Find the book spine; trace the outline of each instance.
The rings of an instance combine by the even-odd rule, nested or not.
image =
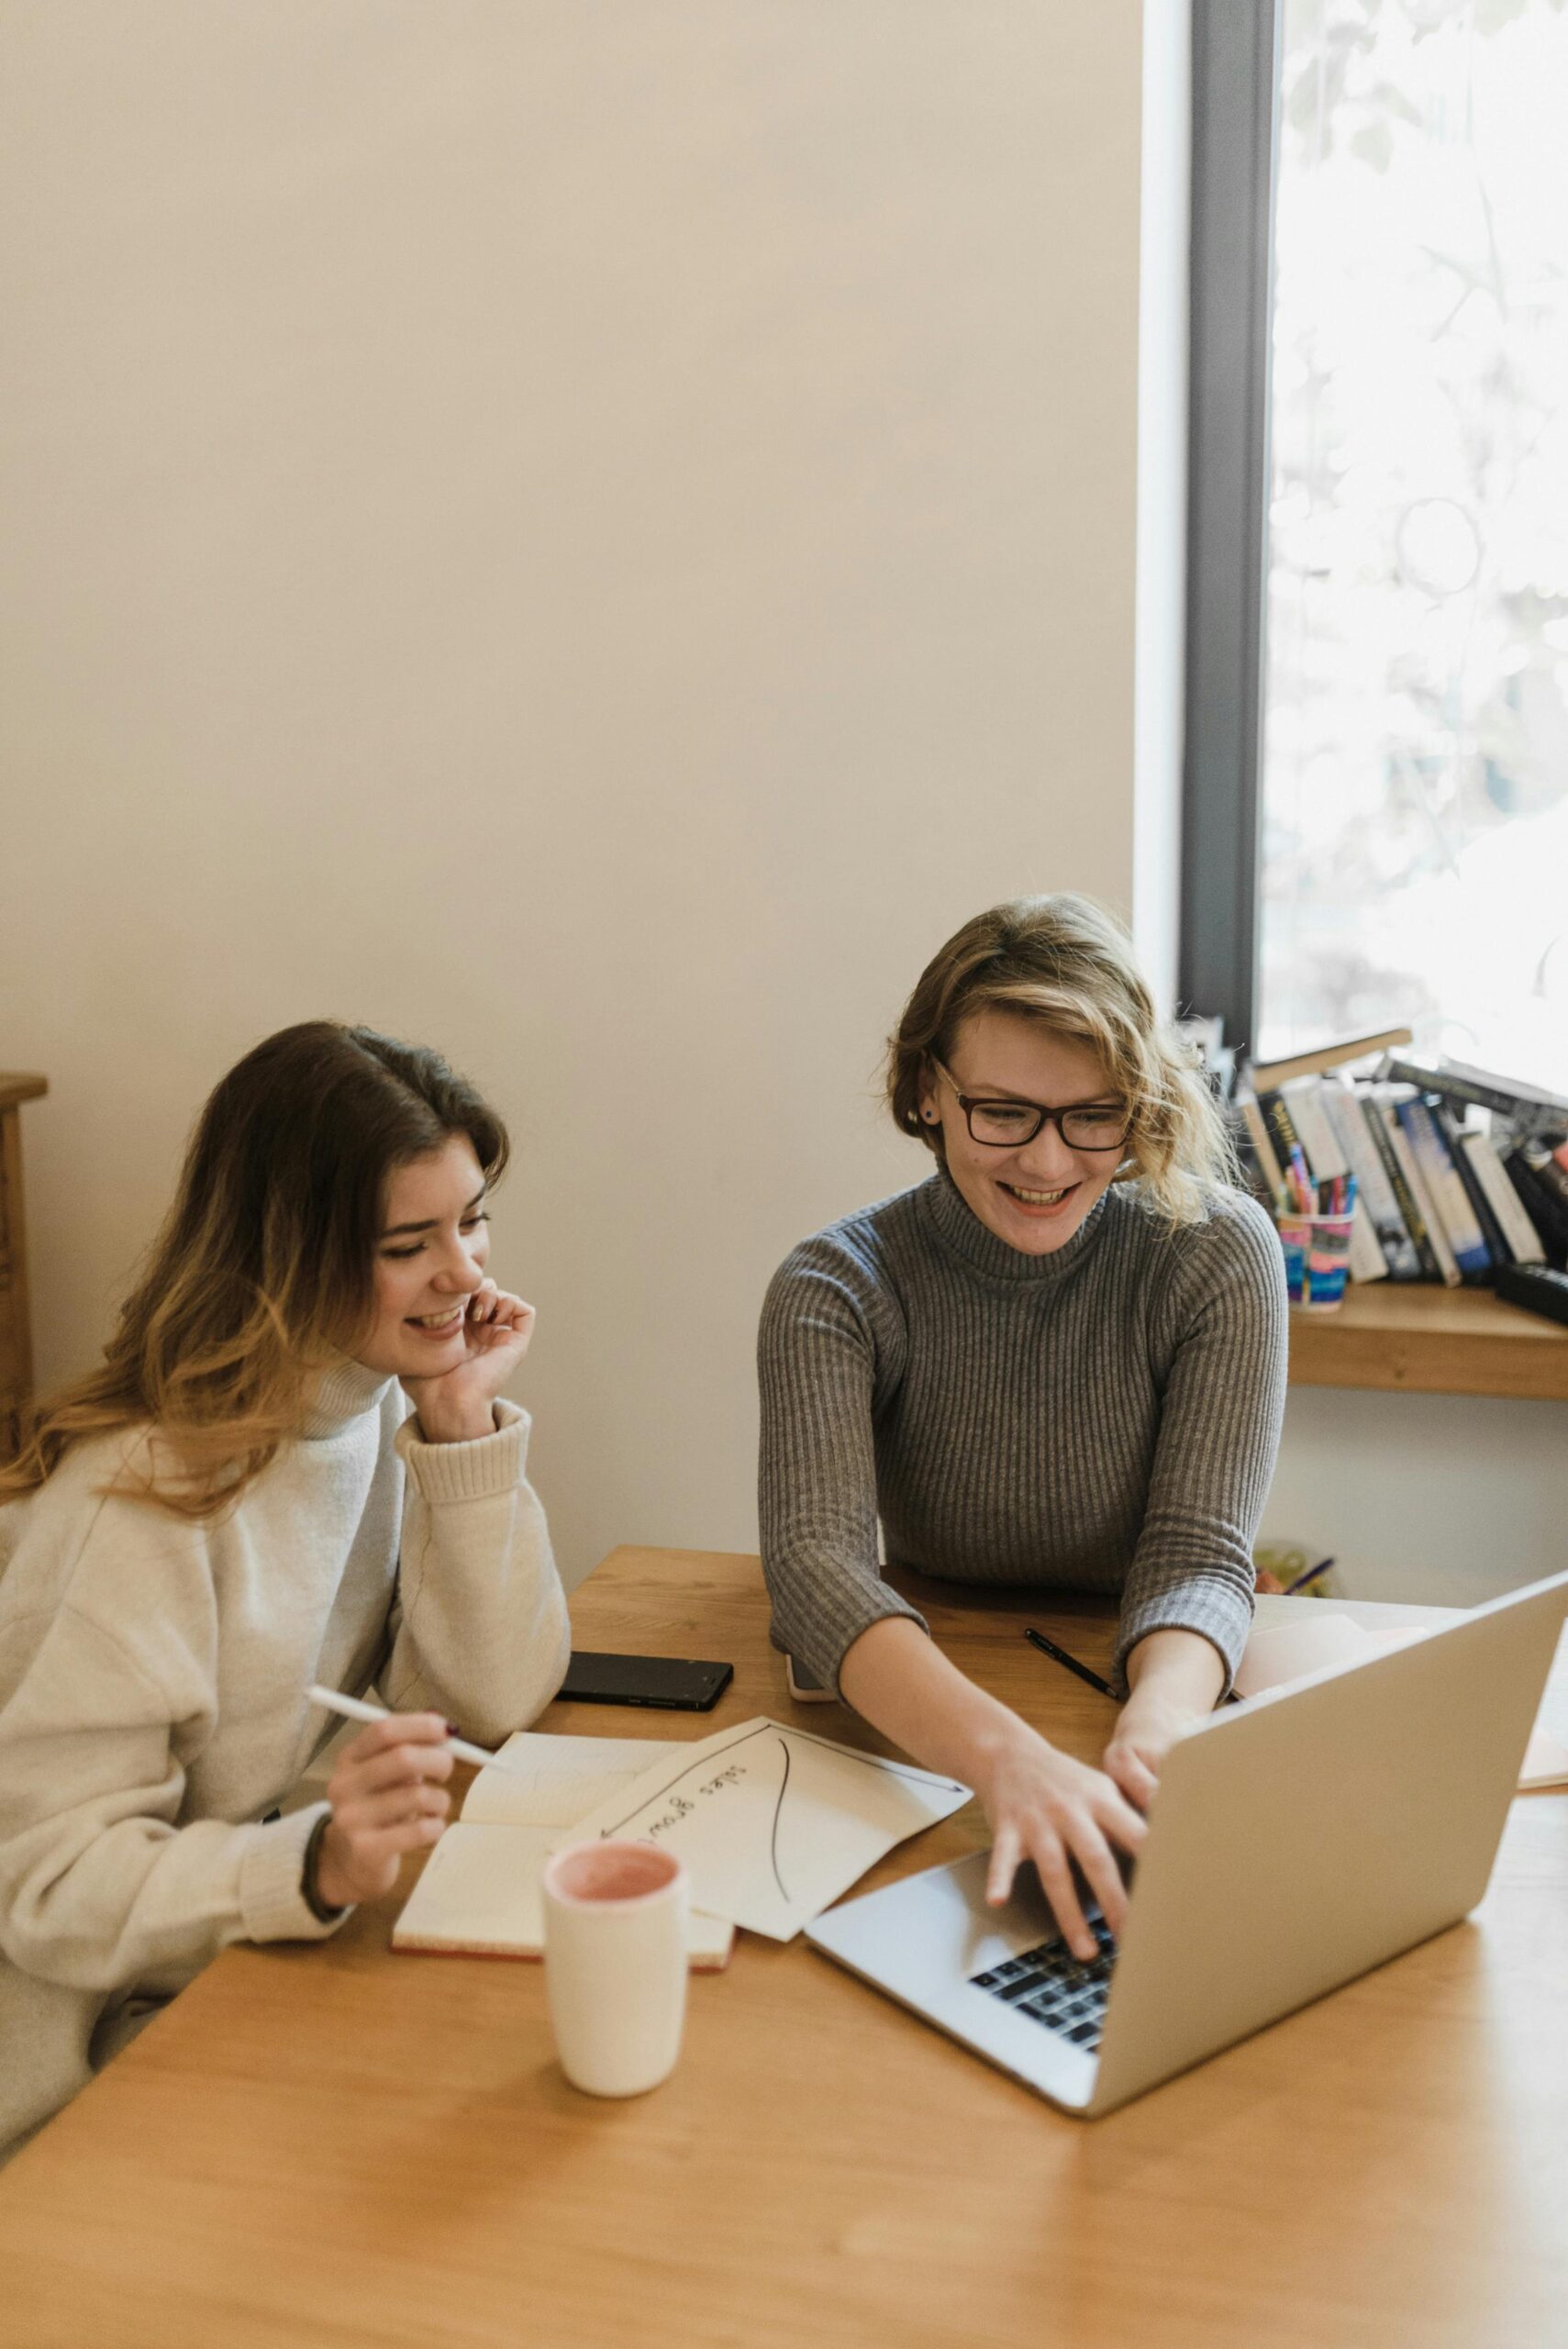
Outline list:
[[[1445,1054],[1440,1064],[1444,1075],[1491,1088],[1516,1105],[1511,1115],[1514,1122],[1536,1134],[1549,1136],[1554,1142],[1568,1140],[1568,1096],[1517,1080]]]
[[[1340,1142],[1343,1155],[1357,1184],[1357,1218],[1363,1216],[1377,1242],[1389,1277],[1396,1282],[1419,1280],[1421,1268],[1419,1258],[1403,1219],[1381,1158],[1366,1125],[1359,1097],[1346,1084],[1325,1079],[1321,1107]]]
[[[1429,1067],[1390,1055],[1380,1067],[1381,1078],[1411,1085],[1420,1093],[1432,1093],[1471,1106],[1485,1108],[1507,1119],[1539,1125],[1551,1114],[1546,1105],[1509,1090],[1502,1082],[1489,1083],[1479,1075],[1462,1074],[1451,1069]]]
[[[1293,1080],[1285,1091],[1293,1121],[1300,1134],[1318,1190],[1319,1205],[1324,1205],[1324,1188],[1353,1172],[1340,1141],[1338,1126],[1329,1113],[1327,1097],[1333,1088],[1322,1077],[1309,1076]],[[1351,1217],[1349,1267],[1350,1277],[1359,1283],[1386,1278],[1389,1267],[1362,1199],[1358,1195]]]
[[[1413,1043],[1411,1029],[1400,1027],[1342,1041],[1278,1062],[1253,1065],[1249,1074],[1253,1090],[1272,1090],[1304,1075],[1321,1075],[1356,1061],[1368,1060],[1378,1054],[1386,1055]]]
[[[1258,1159],[1252,1138],[1244,1124],[1238,1120],[1233,1130],[1232,1139],[1242,1187],[1273,1215],[1276,1203]]]
[[[1237,1092],[1236,1102],[1246,1128],[1262,1181],[1268,1192],[1267,1203],[1272,1209],[1279,1208],[1284,1193],[1283,1174],[1256,1096],[1249,1090]]]
[[[1406,1178],[1405,1170],[1395,1149],[1384,1104],[1372,1096],[1363,1096],[1361,1104],[1366,1125],[1377,1150],[1418,1266],[1418,1278],[1437,1282],[1441,1276],[1417,1199]]]
[[[1558,1269],[1568,1268],[1568,1216],[1563,1216],[1554,1197],[1541,1187],[1522,1150],[1516,1147],[1504,1160],[1504,1169],[1544,1248],[1548,1262]]]
[[[1307,1161],[1309,1178],[1312,1174],[1310,1157],[1291,1116],[1288,1106],[1279,1092],[1272,1091],[1256,1096],[1258,1103],[1282,1170],[1288,1165],[1293,1149],[1300,1148]]]
[[[1436,1160],[1435,1132],[1418,1100],[1404,1100],[1396,1105],[1396,1149],[1402,1137],[1408,1162],[1408,1173],[1426,1218],[1429,1238],[1446,1285],[1457,1285],[1469,1276],[1470,1265],[1461,1265],[1452,1238],[1444,1197],[1439,1183],[1440,1170]],[[1466,1230],[1466,1255],[1471,1257]]]
[[[1323,1078],[1309,1076],[1295,1080],[1287,1086],[1280,1089],[1307,1159],[1314,1181],[1320,1185],[1350,1172],[1335,1130],[1322,1108]]]
[[[1463,1187],[1472,1218],[1480,1233],[1494,1268],[1512,1262],[1515,1256],[1464,1145],[1464,1137],[1450,1107],[1436,1098],[1428,1103],[1429,1112],[1448,1152],[1454,1172]]]
[[[1489,1137],[1476,1131],[1462,1136],[1462,1148],[1480,1186],[1487,1197],[1514,1259],[1520,1264],[1544,1264],[1546,1250],[1522,1200],[1515,1191]]]
[[[1554,1152],[1540,1144],[1527,1143],[1523,1146],[1525,1158],[1540,1188],[1553,1198],[1564,1214],[1568,1216],[1568,1168],[1564,1168]]]
[[[1424,1098],[1401,1104],[1398,1113],[1431,1204],[1462,1279],[1473,1285],[1486,1281],[1493,1260],[1443,1137]]]

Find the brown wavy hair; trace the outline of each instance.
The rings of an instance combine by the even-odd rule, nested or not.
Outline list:
[[[256,1046],[221,1080],[206,1105],[189,1145],[175,1200],[98,1367],[65,1386],[30,1414],[19,1456],[0,1470],[0,1504],[42,1486],[76,1442],[146,1424],[149,1445],[131,1448],[115,1491],[157,1503],[189,1520],[208,1519],[233,1503],[304,1422],[315,1377],[362,1342],[374,1316],[374,1263],[386,1182],[392,1170],[466,1134],[489,1184],[503,1172],[510,1149],[505,1126],[474,1088],[434,1052],[389,1039],[368,1028],[319,1019],[284,1029]]]
[[[942,1130],[919,1117],[919,1087],[936,1062],[947,1062],[964,1019],[990,1006],[1025,1014],[1053,1032],[1093,1047],[1113,1088],[1133,1107],[1134,1121],[1115,1182],[1139,1181],[1149,1205],[1174,1226],[1202,1220],[1207,1191],[1239,1180],[1234,1152],[1222,1116],[1193,1052],[1159,1016],[1124,929],[1086,896],[1065,892],[1005,902],[973,918],[945,943],[922,974],[886,1051],[886,1096],[896,1126],[942,1156]]]

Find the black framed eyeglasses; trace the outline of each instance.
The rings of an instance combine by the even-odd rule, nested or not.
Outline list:
[[[964,1115],[971,1138],[984,1147],[1018,1148],[1032,1141],[1047,1124],[1054,1124],[1069,1149],[1088,1152],[1119,1151],[1127,1141],[1136,1120],[1134,1107],[1121,1100],[1075,1105],[1058,1109],[1023,1101],[984,1098],[964,1095],[941,1063],[932,1063],[940,1076],[947,1082]]]

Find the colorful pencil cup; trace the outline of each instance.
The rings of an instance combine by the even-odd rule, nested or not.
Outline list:
[[[1342,1302],[1348,1273],[1353,1212],[1311,1215],[1280,1210],[1275,1219],[1284,1258],[1289,1304],[1307,1312],[1322,1313],[1337,1309]]]

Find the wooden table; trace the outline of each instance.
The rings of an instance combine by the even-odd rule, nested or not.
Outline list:
[[[387,1954],[395,1902],[358,1915],[330,1944],[230,1951],[0,2176],[0,2339],[21,2349],[1540,2349],[1568,2339],[1568,1795],[1544,1793],[1517,1801],[1491,1889],[1476,1918],[1097,2123],[1066,2118],[798,1943],[780,1948],[742,1934],[727,1974],[694,1977],[685,2051],[674,2078],[644,2100],[599,2104],[568,2089],[551,2058],[540,1968],[523,1963]],[[751,1558],[619,1549],[572,1603],[580,1645],[734,1658],[736,1682],[715,1716],[633,1716],[614,1709],[556,1706],[546,1728],[694,1737],[762,1709],[874,1746],[847,1710],[790,1706]],[[919,1590],[938,1636],[965,1668],[1085,1758],[1096,1754],[1109,1709],[1018,1639],[1033,1620],[1089,1657],[1108,1653],[1110,1623],[1093,1608],[989,1600],[957,1610]],[[983,1839],[973,1807],[884,1862],[880,1880],[957,1854]]]

